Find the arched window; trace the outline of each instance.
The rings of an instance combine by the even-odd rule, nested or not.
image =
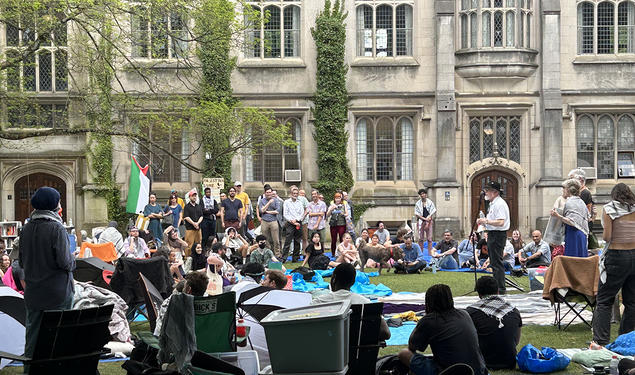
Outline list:
[[[356,8],[357,56],[376,57],[413,56],[413,13],[412,0],[392,0],[389,5],[383,0],[356,0],[359,4]]]
[[[245,16],[245,55],[249,58],[287,58],[300,56],[301,38],[301,0],[267,0],[265,7],[261,7],[261,2],[248,0],[254,12]],[[250,16],[258,15],[255,19],[249,19]]]
[[[598,114],[581,114],[577,116],[576,127],[576,143],[578,151],[577,158],[579,167],[597,167],[597,179],[614,179],[620,177],[634,177],[633,161],[635,157],[635,113],[618,114],[600,113]]]
[[[357,159],[357,180],[369,180],[386,181],[413,180],[414,132],[412,118],[408,117],[363,117],[357,120],[355,131]]]
[[[630,0],[585,0],[579,2],[577,6],[577,46],[578,54],[630,54],[635,53],[635,0]]]
[[[461,32],[461,48],[489,48],[493,47],[506,48],[530,48],[531,30],[532,2],[527,0],[469,0],[461,2],[461,7],[459,13]]]
[[[252,152],[248,153],[246,159],[246,180],[250,181],[269,182],[284,182],[284,170],[293,170],[301,168],[301,121],[297,118],[293,117],[291,118],[279,118],[278,122],[288,124],[291,138],[297,143],[296,147],[284,147],[277,145],[269,145],[258,147]],[[255,134],[253,136],[257,143],[262,139],[259,135]]]
[[[494,157],[494,151],[498,152],[498,157],[505,158],[520,163],[520,116],[484,116],[482,117],[471,117],[469,121],[469,159],[471,163],[490,157]]]

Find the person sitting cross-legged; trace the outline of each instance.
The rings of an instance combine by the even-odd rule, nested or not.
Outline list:
[[[542,239],[542,233],[538,230],[534,230],[532,233],[533,242],[526,244],[517,254],[519,260],[522,266],[528,268],[535,268],[541,266],[550,266],[551,262],[551,251],[548,244]]]
[[[412,235],[406,235],[404,238],[404,243],[399,246],[403,252],[403,258],[398,260],[394,265],[395,273],[403,272],[406,273],[418,273],[425,268],[426,264],[422,251],[418,244],[414,243]]]
[[[476,287],[480,300],[466,308],[478,332],[479,345],[487,367],[492,370],[505,369],[514,369],[516,365],[516,347],[520,341],[522,321],[519,311],[498,295],[498,286],[495,279],[490,276],[485,276],[478,279]]]
[[[372,302],[369,299],[361,295],[351,292],[350,289],[355,282],[356,276],[356,271],[353,265],[349,263],[343,263],[335,267],[330,281],[331,291],[326,291],[313,295],[312,305],[345,300],[350,300],[351,304],[368,304]],[[391,335],[387,324],[383,318],[380,324],[380,331],[379,340],[381,341],[389,339]]]
[[[446,230],[443,235],[444,236],[443,240],[438,243],[433,249],[431,256],[436,259],[434,259],[439,267],[443,269],[458,269],[459,261],[458,253],[457,251],[458,245],[457,241],[452,238],[452,231]],[[437,253],[438,250],[441,253]]]
[[[425,303],[426,315],[421,318],[409,338],[408,348],[402,349],[398,355],[401,362],[408,367],[414,375],[435,375],[453,365],[461,363],[469,365],[477,375],[483,375],[488,374],[484,359],[479,348],[477,332],[466,310],[455,309],[450,287],[444,284],[437,284],[429,287],[425,294]],[[425,351],[429,344],[431,348],[433,357],[426,357],[416,351]]]
[[[274,255],[273,251],[267,247],[267,237],[261,234],[256,237],[256,244],[249,247],[249,262],[257,263],[261,264],[265,268],[269,267],[269,262],[280,262]]]

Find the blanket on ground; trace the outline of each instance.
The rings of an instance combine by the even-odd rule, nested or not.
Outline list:
[[[92,307],[96,307],[111,303],[114,304],[111,320],[109,324],[109,330],[112,336],[116,341],[123,342],[131,342],[131,334],[128,322],[126,318],[127,305],[121,297],[115,293],[106,289],[95,286],[89,283],[75,281],[75,290],[73,304],[73,309],[80,309]]]
[[[599,278],[599,257],[595,256],[584,258],[560,256],[554,259],[552,264],[545,274],[544,281],[543,298],[548,300],[554,303],[554,294],[558,289],[567,288],[587,296],[594,299],[597,294]]]
[[[551,325],[554,321],[554,311],[549,301],[542,299],[542,295],[540,291],[521,294],[509,294],[504,297],[506,301],[519,310],[524,325]],[[425,293],[395,293],[390,296],[382,297],[377,299],[385,304],[418,304],[423,305],[425,301]],[[465,308],[479,300],[478,296],[468,296],[464,297],[458,297],[454,298],[454,304],[456,308]],[[585,310],[581,315],[586,319],[591,319],[592,315],[591,311]],[[574,321],[581,323],[577,316]]]

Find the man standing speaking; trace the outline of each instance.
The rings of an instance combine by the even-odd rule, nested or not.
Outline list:
[[[71,253],[68,236],[58,212],[60,208],[60,194],[56,189],[49,187],[40,187],[31,198],[31,205],[34,209],[27,224],[23,228],[20,234],[20,243],[19,262],[25,273],[25,284],[24,298],[26,309],[26,332],[25,357],[33,356],[42,317],[43,310],[71,309],[74,291],[72,271],[75,267],[75,261]]]
[[[506,240],[506,233],[510,226],[510,217],[509,208],[506,202],[501,197],[501,187],[498,182],[492,181],[484,186],[486,198],[490,203],[486,218],[480,218],[476,221],[478,225],[484,225],[488,233],[488,237],[487,244],[489,252],[490,265],[498,285],[499,294],[506,294],[505,279],[505,272],[502,259]]]

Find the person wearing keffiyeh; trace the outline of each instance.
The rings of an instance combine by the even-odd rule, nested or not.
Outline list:
[[[476,287],[480,300],[466,309],[473,322],[478,334],[479,345],[488,369],[514,369],[516,365],[516,347],[520,340],[522,320],[518,310],[498,295],[498,286],[496,280],[490,276],[484,276],[477,281]]]

